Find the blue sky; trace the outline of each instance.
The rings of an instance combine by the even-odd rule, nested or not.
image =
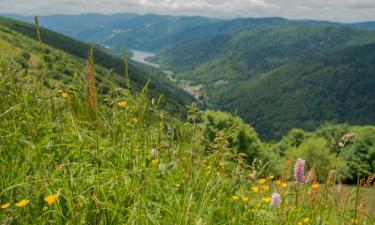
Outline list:
[[[0,13],[14,13],[27,15],[70,14],[77,14],[91,12],[103,13],[108,14],[126,12],[167,14],[176,15],[197,15],[221,18],[246,17],[262,17],[277,16],[295,19],[314,19],[338,21],[348,22],[369,21],[375,21],[375,0],[104,0],[4,0],[0,0]]]

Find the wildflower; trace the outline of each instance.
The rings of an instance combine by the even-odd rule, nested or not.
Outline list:
[[[264,191],[269,191],[270,187],[267,185],[263,185],[262,188]]]
[[[258,182],[259,184],[263,184],[268,180],[264,179],[259,179]]]
[[[287,188],[288,186],[288,184],[284,182],[279,185],[283,188]]]
[[[135,117],[132,119],[133,123],[138,123],[139,122],[138,118]]]
[[[281,199],[280,194],[276,193],[273,193],[271,197],[272,198],[271,202],[271,206],[279,207],[281,202]]]
[[[157,159],[153,159],[155,160],[151,160],[153,161],[151,162],[153,166],[157,166],[159,162],[159,160]]]
[[[233,195],[232,198],[232,200],[236,201],[239,200],[239,196],[235,195]]]
[[[54,195],[49,195],[44,197],[45,202],[49,205],[51,205],[57,201],[58,197],[55,193]]]
[[[247,203],[249,200],[249,198],[247,197],[242,197],[242,201],[245,203]]]
[[[117,103],[117,106],[121,108],[128,108],[127,105],[127,101],[121,101]]]
[[[266,203],[267,203],[271,202],[272,198],[270,197],[264,197],[262,200]]]
[[[305,223],[307,223],[311,220],[307,217],[303,219],[304,224]]]
[[[224,167],[224,162],[220,161],[222,162],[219,162],[218,164],[220,167]]]
[[[211,170],[212,168],[211,164],[210,166],[209,164],[207,167],[208,170]]]
[[[296,182],[303,183],[304,179],[304,172],[305,160],[299,159],[296,161],[294,173],[294,177],[296,181]]]
[[[22,200],[14,205],[18,207],[23,207],[27,205],[30,201],[31,200],[25,199]]]
[[[351,219],[351,223],[354,224],[359,224],[359,223],[358,219]]]
[[[271,175],[267,178],[270,180],[272,180],[276,177],[272,175]]]
[[[252,192],[256,193],[259,192],[259,187],[255,187],[255,186],[251,188]]]
[[[297,225],[303,225],[303,223],[302,222],[298,222]]]
[[[180,188],[181,185],[178,183],[176,185],[177,188]]]
[[[281,183],[281,180],[277,180],[275,183],[278,185],[282,184]]]
[[[4,203],[6,204],[2,204],[0,208],[2,209],[6,209],[10,207],[10,203]]]
[[[254,169],[251,174],[250,172],[248,175],[252,180],[253,178],[253,181],[256,177],[256,172]]]
[[[320,185],[319,183],[313,183],[311,186],[311,188],[315,190],[319,189]]]
[[[69,96],[69,94],[65,92],[62,92],[61,95],[63,98],[68,98]]]
[[[221,174],[222,173],[218,172],[217,171],[216,176],[220,176]]]

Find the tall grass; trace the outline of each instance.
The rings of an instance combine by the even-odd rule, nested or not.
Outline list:
[[[227,134],[218,134],[211,152],[206,152],[202,132],[196,124],[197,106],[191,106],[187,123],[177,121],[160,109],[158,104],[148,99],[146,86],[140,94],[130,95],[128,90],[118,88],[106,95],[95,95],[94,57],[90,50],[86,71],[76,71],[82,76],[76,81],[59,90],[39,86],[33,79],[27,80],[31,75],[18,65],[7,61],[0,62],[0,205],[0,221],[4,224],[192,224],[200,225],[207,224],[374,224],[374,219],[359,210],[360,200],[366,197],[359,186],[345,194],[338,191],[335,183],[318,184],[314,182],[298,183],[258,171],[254,173],[252,167],[246,164],[241,155],[234,153],[227,148],[223,139]],[[273,192],[281,195],[281,206],[271,206]],[[79,85],[86,79],[88,87]],[[92,115],[93,110],[95,114],[94,121]]]

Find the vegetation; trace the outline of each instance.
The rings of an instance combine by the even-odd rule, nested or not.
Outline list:
[[[148,96],[147,87],[138,92],[130,92],[129,88],[103,75],[110,72],[95,63],[95,53],[90,49],[86,62],[69,54],[45,45],[39,45],[30,38],[4,27],[0,27],[0,141],[0,222],[4,224],[214,224],[373,224],[375,216],[373,177],[375,161],[375,126],[326,125],[313,132],[295,129],[278,142],[266,143],[261,141],[252,127],[245,124],[238,116],[216,111],[200,111],[196,104],[189,105],[186,122],[177,119],[163,109],[159,103]],[[357,183],[356,187],[343,186],[339,181]]]
[[[278,139],[294,127],[310,130],[315,129],[327,121],[339,123],[347,122],[353,124],[374,124],[374,92],[370,90],[375,81],[373,64],[374,56],[374,33],[349,29],[289,24],[290,25],[267,26],[258,27],[232,36],[218,36],[198,42],[188,41],[171,46],[158,55],[159,63],[175,72],[176,79],[190,80],[196,84],[202,84],[206,103],[208,107],[213,107],[231,112],[236,112],[248,122],[253,123],[255,128],[263,139]],[[203,49],[203,53],[195,49]]]
[[[178,107],[192,102],[193,98],[181,89],[177,87],[164,78],[160,72],[149,73],[151,72],[148,68],[138,64],[129,63],[129,77],[133,90],[140,91],[149,82],[149,91],[152,96],[164,96],[169,109],[179,113],[182,110]],[[87,51],[91,46],[55,32],[41,28],[43,42],[48,45],[54,48],[70,54],[79,59],[84,60],[87,56]],[[113,80],[122,87],[126,87],[126,83],[123,78],[124,65],[123,60],[98,48],[94,48],[94,52],[97,64],[102,67],[108,69],[111,73],[106,74],[107,78]],[[0,24],[4,29],[7,28],[32,38],[36,40],[35,30],[33,26],[25,23],[1,17],[0,18]],[[58,63],[64,64],[63,60]]]

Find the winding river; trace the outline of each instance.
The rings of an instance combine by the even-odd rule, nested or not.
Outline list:
[[[146,61],[146,59],[150,57],[154,57],[155,55],[154,53],[141,51],[137,50],[132,50],[130,51],[134,54],[133,55],[131,58],[132,60],[137,62],[140,63],[144,64],[157,68],[161,67],[159,66],[161,65],[157,64]]]

